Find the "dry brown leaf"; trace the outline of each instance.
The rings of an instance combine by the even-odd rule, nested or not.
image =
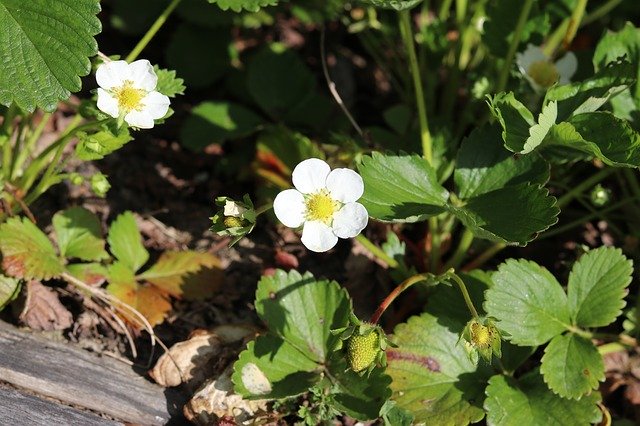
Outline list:
[[[56,330],[62,330],[70,327],[73,322],[73,316],[61,303],[56,292],[36,280],[27,282],[27,294],[23,309],[19,316],[20,321],[35,330],[51,331]]]

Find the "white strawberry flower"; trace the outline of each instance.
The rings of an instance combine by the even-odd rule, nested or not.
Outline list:
[[[540,47],[529,44],[524,52],[516,54],[516,62],[520,71],[536,90],[547,89],[557,82],[559,85],[568,84],[571,78],[576,72],[578,63],[575,54],[568,52],[561,58],[555,62],[548,56],[544,52]]]
[[[276,216],[285,225],[292,228],[303,227],[301,241],[309,249],[316,252],[326,252],[335,246],[339,238],[351,238],[357,236],[368,224],[368,213],[365,207],[356,201],[361,197],[364,191],[364,185],[361,176],[353,170],[342,168],[331,170],[327,163],[317,158],[311,158],[301,162],[293,170],[292,179],[295,189],[288,189],[281,192],[276,196],[273,205]]]
[[[130,126],[143,129],[148,129],[154,127],[154,120],[164,117],[168,110],[170,102],[169,98],[155,90],[157,85],[157,77],[151,64],[148,60],[138,60],[129,64],[123,60],[107,62],[99,66],[96,72],[96,80],[99,86],[98,93],[97,107],[102,111],[112,117],[122,119]]]

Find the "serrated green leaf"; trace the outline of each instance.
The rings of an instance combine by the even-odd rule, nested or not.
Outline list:
[[[543,159],[536,155],[521,156],[516,157],[504,147],[499,128],[496,126],[486,125],[473,131],[462,143],[457,155],[454,179],[457,189],[457,194],[460,198],[464,199],[479,195],[501,188],[528,182],[544,185],[549,178],[549,166]]]
[[[360,201],[366,208],[371,217],[380,220],[399,222],[415,222],[443,212],[449,195],[448,191],[439,184],[434,171],[424,158],[414,155],[385,155],[375,152],[370,156],[364,156],[358,166],[358,170],[363,179],[365,188],[364,193]]]
[[[232,376],[235,391],[244,397],[250,399],[275,399],[298,395],[306,391],[321,379],[317,371],[318,365],[307,357],[292,345],[278,336],[267,334],[258,337],[255,341],[250,342],[234,365],[234,372]]]
[[[76,135],[79,141],[76,147],[75,153],[79,159],[88,161],[93,160],[98,160],[103,158],[107,155],[119,149],[133,139],[130,135],[126,127],[123,127],[115,136],[111,131],[105,130],[90,134],[83,132],[78,132]]]
[[[51,242],[41,230],[27,218],[12,217],[0,226],[0,250],[2,254],[2,268],[7,275],[18,278],[40,280],[47,280],[59,276],[63,271],[63,261],[58,257],[54,247]]]
[[[556,145],[586,153],[599,159],[609,165],[619,167],[640,167],[640,135],[630,125],[626,120],[619,119],[609,112],[594,112],[577,115],[573,117],[567,122],[560,123],[552,127],[544,144],[548,146]]]
[[[315,362],[324,364],[338,337],[331,334],[331,330],[347,326],[351,309],[350,300],[346,292],[336,282],[325,280],[316,280],[311,273],[301,274],[294,270],[287,273],[278,269],[273,276],[263,276],[258,285],[256,293],[256,311],[263,321],[267,323],[271,332],[283,338]]]
[[[624,298],[627,293],[626,287],[631,283],[633,270],[632,262],[625,257],[620,249],[602,247],[585,253],[575,264],[569,276],[568,289],[568,301],[572,319],[574,323],[581,327],[602,327],[610,324],[620,315],[625,304]]]
[[[81,87],[80,77],[88,74],[91,69],[89,58],[97,54],[97,44],[93,37],[101,31],[101,25],[95,14],[101,11],[99,0],[29,0],[0,0],[0,82],[0,104],[9,105],[14,102],[21,108],[31,112],[38,107],[52,112],[59,101],[68,99],[71,92],[78,92]]]
[[[593,55],[593,64],[596,71],[624,56],[629,62],[635,66],[634,69],[638,70],[640,65],[640,29],[636,28],[631,22],[626,22],[625,26],[619,31],[615,32],[608,30],[600,40],[597,45]]]
[[[385,426],[411,426],[414,422],[414,416],[409,412],[397,406],[396,402],[392,400],[387,400],[381,409],[379,414],[384,423]]]
[[[194,108],[181,129],[181,141],[183,145],[193,150],[198,151],[213,143],[221,143],[227,140],[246,136],[254,132],[263,121],[257,114],[239,104],[223,102],[214,102],[208,101],[200,104]]]
[[[108,276],[108,272],[106,267],[99,263],[93,263],[79,263],[67,265],[66,268],[67,272],[87,284],[94,286],[98,286],[105,282]]]
[[[359,2],[365,4],[372,5],[376,7],[387,9],[400,10],[404,10],[412,8],[421,3],[424,0],[359,0]]]
[[[125,265],[135,272],[147,262],[149,258],[149,254],[142,244],[142,237],[138,229],[133,213],[128,210],[118,216],[111,224],[108,235],[109,249],[114,256]]]
[[[225,11],[230,9],[236,12],[241,12],[243,9],[252,12],[256,12],[260,10],[260,8],[270,6],[274,6],[278,4],[278,0],[207,0],[211,3],[217,4],[220,8]]]
[[[567,301],[567,297],[559,283],[548,270],[531,261],[511,259],[500,265],[497,272],[492,275],[493,286],[486,293],[486,300],[484,307],[488,315],[498,320],[497,324],[498,328],[508,333],[507,340],[519,345],[532,346],[543,344],[570,327],[570,317]]]
[[[546,383],[552,391],[565,398],[574,399],[579,399],[593,390],[598,388],[599,382],[604,380],[604,365],[602,357],[592,342],[586,338],[570,333],[554,337],[545,349],[540,370]]]
[[[0,272],[0,311],[9,303],[16,298],[20,291],[21,287],[21,280],[11,277],[5,275]]]
[[[272,117],[283,118],[303,104],[315,94],[316,84],[316,79],[306,65],[295,52],[286,48],[283,44],[273,43],[261,49],[249,62],[247,68],[247,88],[259,106]]]
[[[105,242],[102,236],[102,232],[99,219],[95,214],[81,207],[73,207],[57,213],[53,216],[52,223],[56,234],[60,255],[69,258],[76,258],[89,261],[93,260],[97,261],[110,258],[105,249]]]
[[[538,371],[534,371],[518,380],[501,375],[496,375],[489,380],[484,407],[487,413],[487,424],[491,426],[495,425],[506,426],[540,425],[551,426],[584,426],[598,423],[601,418],[601,412],[597,405],[600,400],[600,395],[595,392],[579,400],[564,399],[554,394],[544,383]]]
[[[176,70],[160,69],[157,65],[153,67],[157,77],[157,82],[156,91],[173,99],[176,95],[183,95],[186,88],[184,84],[184,80],[176,76]]]
[[[398,347],[387,350],[388,372],[392,379],[393,398],[399,407],[413,413],[416,423],[444,425],[462,425],[479,421],[484,415],[482,408],[482,384],[488,376],[486,371],[477,369],[469,359],[463,347],[458,344],[459,333],[451,330],[462,330],[464,325],[445,317],[438,318],[426,313],[410,318],[407,323],[398,325],[394,331],[394,340]]]
[[[494,241],[523,246],[535,238],[540,233],[556,223],[559,210],[556,206],[556,198],[548,195],[548,190],[537,185],[521,184],[520,185],[502,188],[472,198],[459,205],[450,205],[449,210],[454,214],[473,232],[476,237],[488,239]]]
[[[169,252],[163,253],[154,265],[136,278],[145,280],[168,293],[172,296],[178,298],[183,297],[187,300],[201,300],[214,294],[222,286],[223,275],[219,259],[211,253],[191,251]]]
[[[583,81],[560,86],[555,86],[546,91],[545,102],[557,101],[558,105],[558,122],[564,121],[575,115],[596,111],[610,99],[629,87],[634,81],[635,73],[631,64],[624,62],[616,62],[608,65],[593,76]]]

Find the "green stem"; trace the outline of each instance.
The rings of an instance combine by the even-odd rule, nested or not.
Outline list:
[[[125,59],[128,63],[134,61],[168,19],[168,18],[173,11],[179,4],[182,0],[172,0],[172,1],[157,19],[142,38]]]
[[[377,324],[382,315],[395,299],[403,292],[410,287],[417,283],[421,282],[426,281],[431,274],[417,274],[407,279],[397,286],[383,301],[379,306],[370,319],[370,324]]]
[[[566,18],[556,29],[548,39],[547,39],[543,48],[543,52],[550,57],[554,55],[554,53],[566,34],[569,26],[570,18]]]
[[[461,263],[466,255],[468,250],[472,243],[474,239],[474,235],[469,228],[465,228],[460,241],[454,253],[450,259],[443,268],[443,270],[447,270],[451,268],[458,268]]]
[[[478,268],[492,258],[499,252],[508,246],[504,243],[495,243],[473,260],[462,268],[463,271],[469,271]]]
[[[255,209],[256,217],[273,208],[273,203],[271,202],[269,202]]]
[[[13,165],[13,169],[12,174],[13,177],[17,176],[29,155],[32,151],[37,141],[42,134],[52,114],[50,113],[45,113],[42,117],[40,122],[36,128],[31,134],[24,145],[22,149],[19,153],[17,158]]]
[[[414,87],[420,127],[423,155],[427,162],[432,163],[432,144],[431,135],[429,130],[427,114],[421,75],[417,59],[412,28],[410,11],[406,10],[399,11],[399,18],[400,30],[408,57]]]
[[[439,229],[439,225],[437,217],[429,217],[429,229],[431,237],[431,249],[429,255],[430,272],[434,273],[438,273],[438,266],[440,259],[440,255],[441,237]]]
[[[637,197],[640,197],[640,184],[638,180],[637,176],[632,169],[624,168],[623,173],[628,183],[631,188],[631,192]]]
[[[619,5],[623,0],[610,0],[605,3],[592,12],[586,15],[582,21],[580,25],[581,27],[589,24],[606,15],[613,9]]]
[[[446,20],[448,17],[450,12],[452,1],[453,0],[443,0],[440,7],[438,15],[439,20],[442,21]]]
[[[450,276],[456,283],[458,285],[467,306],[472,315],[475,319],[479,318],[478,312],[472,302],[466,286],[461,278],[456,274],[452,270]]]
[[[576,35],[584,14],[588,0],[578,0],[570,18],[569,19],[569,25],[565,36],[563,40],[563,46],[568,47]]]
[[[508,80],[514,58],[521,39],[524,28],[532,8],[534,0],[524,0],[524,4],[518,19],[504,64],[500,74],[496,92],[501,92],[505,90]]]
[[[13,121],[18,111],[17,106],[12,102],[5,113],[3,123],[0,132],[0,145],[3,149],[2,160],[2,174],[6,180],[10,180],[12,154],[11,135],[13,132]]]
[[[581,194],[585,191],[591,188],[611,174],[616,170],[612,167],[608,167],[603,169],[597,173],[593,175],[574,187],[568,192],[558,199],[556,205],[558,208],[562,208],[566,206],[569,202]]]
[[[368,250],[375,256],[379,259],[385,262],[389,267],[394,269],[398,267],[399,263],[380,248],[372,242],[365,236],[363,234],[359,234],[354,238],[359,242]]]

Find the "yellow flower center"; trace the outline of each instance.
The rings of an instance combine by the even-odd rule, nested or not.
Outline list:
[[[559,73],[556,67],[552,62],[544,60],[540,60],[532,63],[527,70],[527,74],[539,85],[545,88],[549,87],[558,81],[559,77]]]
[[[307,197],[305,202],[306,208],[306,219],[312,221],[321,221],[328,225],[331,223],[333,216],[339,205],[329,194],[325,189]]]
[[[120,108],[126,111],[139,110],[144,106],[141,102],[147,93],[144,90],[133,87],[133,83],[130,81],[125,81],[122,86],[114,90],[114,95]]]
[[[492,334],[489,328],[477,323],[473,323],[471,326],[471,337],[473,344],[477,347],[482,348],[486,348],[490,346]]]

